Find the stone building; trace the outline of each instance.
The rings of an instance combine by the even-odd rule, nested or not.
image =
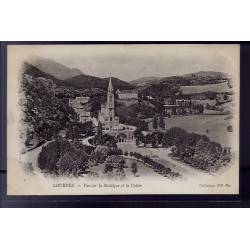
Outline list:
[[[78,121],[84,123],[91,120],[91,113],[88,106],[86,105],[89,101],[89,97],[77,97],[74,99],[69,98],[69,106],[71,106],[74,110],[76,113],[78,117]]]
[[[138,92],[134,90],[119,90],[119,88],[116,92],[118,96],[118,99],[125,100],[135,99],[138,100]]]

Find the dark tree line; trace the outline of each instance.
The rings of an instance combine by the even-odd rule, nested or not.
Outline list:
[[[134,157],[142,161],[146,164],[150,166],[155,172],[157,172],[162,175],[166,177],[179,177],[182,175],[178,174],[180,173],[174,172],[169,168],[167,168],[163,165],[151,159],[150,157],[139,154],[141,153],[134,152],[130,152],[130,156]]]
[[[231,156],[230,149],[226,147],[224,148],[218,143],[209,140],[207,136],[194,133],[189,133],[182,129],[177,127],[173,127],[165,132],[159,132],[149,133],[145,135],[139,130],[135,131],[136,144],[139,146],[141,145],[145,147],[149,146],[152,147],[161,147],[170,148],[173,156],[194,167],[208,171],[216,171],[221,167],[225,165],[231,160]]]

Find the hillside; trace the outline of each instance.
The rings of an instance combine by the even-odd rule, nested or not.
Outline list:
[[[225,73],[212,71],[200,71],[198,72],[179,76],[161,77],[145,77],[129,82],[132,84],[136,86],[137,87],[141,87],[150,86],[158,84],[166,84],[173,83],[178,84],[181,86],[192,86],[199,85],[216,84],[226,80],[228,80],[228,76]]]
[[[190,78],[207,78],[205,77],[212,79],[210,78],[215,79],[227,79],[228,77],[228,75],[224,73],[220,72],[212,71],[199,71],[199,72],[188,74],[183,75],[183,77]]]
[[[51,140],[53,136],[58,134],[60,130],[65,128],[69,122],[76,119],[76,115],[74,111],[68,104],[68,99],[63,96],[58,98],[56,94],[57,89],[55,84],[52,83],[50,78],[45,78],[40,76],[36,77],[26,73],[31,71],[27,71],[22,76],[20,89],[23,96],[22,111],[23,109],[23,128],[27,127],[27,129],[24,133],[25,143],[26,146],[34,146],[45,140]],[[28,67],[28,70],[33,70],[36,68]]]
[[[42,77],[44,78],[53,80],[54,83],[58,85],[63,85],[63,84],[62,80],[60,80],[52,75],[44,72],[39,69],[33,65],[27,62],[24,62],[23,67],[23,73],[26,74],[30,75],[36,78],[38,77]]]
[[[148,85],[149,84],[154,84],[152,83],[156,82],[161,79],[161,77],[157,77],[151,76],[153,77],[144,77],[134,80],[130,82],[132,84],[137,86],[135,87],[143,87]]]
[[[84,89],[72,87],[65,85],[64,81],[58,79],[51,75],[40,70],[31,64],[25,62],[23,66],[23,73],[31,76],[35,78],[39,77],[52,80],[55,85],[53,89],[54,92],[56,97],[63,98],[73,98],[77,96],[88,96],[90,97],[103,95],[105,92],[105,90],[98,88]]]
[[[97,88],[106,90],[108,87],[109,78],[101,78],[93,76],[87,75],[80,75],[67,79],[63,82],[64,86],[71,87],[78,89],[86,89]],[[132,89],[135,87],[134,86],[127,82],[121,80],[117,78],[112,77],[112,83],[114,87],[115,91],[117,89]]]
[[[57,78],[57,79],[64,80],[78,75],[83,74],[83,72],[76,68],[71,68],[67,67],[64,65],[54,61],[50,59],[39,57],[30,58],[28,62],[40,70]]]

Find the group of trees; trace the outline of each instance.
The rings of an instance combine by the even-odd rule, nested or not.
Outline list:
[[[28,124],[30,129],[27,134],[26,145],[29,145],[36,136],[37,142],[38,143],[45,140],[50,140],[58,135],[59,131],[62,129],[64,129],[69,122],[76,120],[76,115],[73,109],[69,107],[67,98],[57,98],[52,91],[48,87],[44,85],[44,81],[37,79],[32,78],[28,79],[23,77],[21,84],[21,90],[24,95],[24,102],[22,103],[22,107],[24,114],[24,122]]]
[[[164,133],[159,131],[151,133],[147,133],[146,135],[143,134],[141,130],[137,129],[134,133],[135,138],[136,142],[137,147],[138,146],[142,144],[143,144],[144,148],[145,147],[149,145],[152,147],[160,147],[158,146],[162,145],[163,137]]]
[[[46,83],[53,80],[42,78],[37,78],[24,74],[21,83],[21,91],[23,94],[22,108],[24,113],[24,122],[28,124],[25,146],[36,144],[38,144],[43,141],[47,141],[57,137],[62,129],[66,132],[66,138],[72,140],[76,138],[81,138],[82,135],[88,136],[93,134],[93,126],[92,122],[81,123],[77,121],[77,116],[73,108],[68,105],[68,99],[62,94],[59,98],[56,91],[63,87],[52,87],[56,84],[48,84]],[[71,93],[71,90],[67,91]]]
[[[164,117],[163,115],[157,116],[155,115],[153,118],[152,124],[153,128],[154,129],[158,129],[158,127],[162,129],[165,129],[165,122]]]
[[[165,81],[164,79],[158,84],[151,85],[142,90],[141,91],[142,95],[145,96],[151,96],[155,98],[159,96],[159,92],[161,96],[161,97],[165,98],[166,97],[171,97],[175,95],[180,89],[180,83],[179,81],[175,82]]]
[[[120,106],[116,107],[116,115],[119,116],[120,122],[123,123],[130,125],[135,126],[141,129],[142,130],[148,130],[148,125],[146,121],[143,119],[151,118],[153,117],[156,112],[156,111],[153,105],[147,105],[147,104],[143,102],[139,103],[136,103],[129,106],[128,107],[124,106]]]
[[[69,122],[67,123],[65,129],[66,127],[66,138],[69,139],[78,139],[83,137],[90,136],[94,134],[93,125],[92,121],[89,121],[84,123],[76,122]]]
[[[167,168],[163,165],[151,159],[150,157],[139,154],[141,153],[134,152],[130,152],[129,155],[138,159],[142,161],[146,164],[156,172],[166,177],[180,177],[180,174],[176,172],[174,172],[169,168]]]
[[[53,141],[48,143],[47,145],[43,147],[38,157],[38,166],[44,173],[49,174],[56,176],[72,176],[76,177],[81,175],[81,174],[85,173],[88,168],[88,162],[90,154],[93,152],[94,148],[89,146],[84,145],[77,140],[70,142],[62,138],[58,138]]]
[[[231,160],[231,156],[229,148],[224,148],[218,143],[210,141],[208,137],[204,135],[200,135],[195,133],[189,133],[182,129],[177,127],[173,127],[165,132],[159,132],[149,133],[145,135],[139,130],[135,131],[136,144],[145,146],[171,148],[172,155],[178,158],[184,162],[189,164],[194,167],[209,171],[215,171],[224,165],[225,165]]]
[[[217,171],[221,167],[227,164],[231,160],[231,156],[230,151],[226,148],[224,148],[218,143],[210,141],[208,137],[204,135],[201,135],[193,133],[188,133],[185,131],[179,131],[179,133],[172,131],[168,131],[168,135],[165,136],[165,141],[163,138],[163,144],[170,146],[171,144],[171,149],[173,156],[177,157],[184,162],[189,164],[193,167],[208,171]],[[175,137],[170,138],[172,134],[175,134]]]
[[[116,140],[114,137],[108,134],[103,134],[102,131],[102,127],[101,123],[99,123],[97,128],[97,132],[95,137],[89,140],[90,143],[96,147],[91,157],[92,160],[97,163],[103,163],[109,155],[122,155],[123,153],[123,151],[117,147]]]

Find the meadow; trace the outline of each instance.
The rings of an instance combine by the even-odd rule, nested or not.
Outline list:
[[[194,94],[206,92],[211,91],[209,92],[214,92],[218,93],[231,91],[231,90],[228,86],[227,81],[226,81],[224,82],[223,82],[215,84],[209,84],[190,86],[181,86],[180,89],[181,90],[183,94]]]

